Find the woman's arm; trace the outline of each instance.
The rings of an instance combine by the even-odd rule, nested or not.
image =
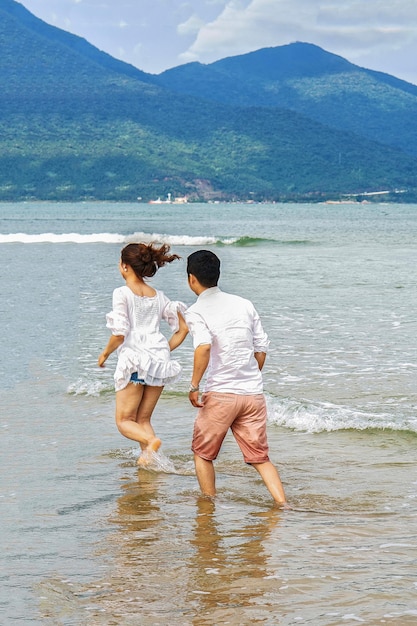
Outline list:
[[[108,358],[124,341],[125,337],[122,335],[111,335],[107,345],[103,351],[98,358],[98,366],[103,368],[105,362]]]
[[[178,330],[172,335],[169,341],[169,345],[171,352],[175,349],[180,345],[181,345],[188,333],[188,327],[182,314],[178,311],[179,326]]]

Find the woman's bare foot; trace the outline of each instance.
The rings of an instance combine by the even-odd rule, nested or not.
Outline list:
[[[157,452],[160,447],[162,443],[159,438],[155,437],[147,446],[142,452],[137,461],[137,465],[141,466],[141,467],[149,465],[152,460],[152,453]]]
[[[153,452],[157,452],[160,447],[162,443],[160,439],[156,437],[148,444],[148,445],[145,451],[148,450]]]

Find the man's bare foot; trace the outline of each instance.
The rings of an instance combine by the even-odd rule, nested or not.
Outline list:
[[[275,503],[277,507],[283,510],[292,510],[292,509],[291,505],[287,504],[289,503],[285,501],[286,502],[277,502]]]

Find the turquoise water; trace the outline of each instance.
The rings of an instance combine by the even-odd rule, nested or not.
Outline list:
[[[0,604],[6,623],[69,624],[269,624],[414,623],[417,618],[416,392],[417,372],[416,316],[417,207],[413,205],[187,205],[0,203],[1,314],[3,338],[0,362],[1,430],[2,588]],[[104,316],[111,306],[111,291],[121,283],[117,267],[121,247],[131,240],[166,240],[183,259],[161,270],[152,283],[174,299],[193,302],[184,273],[187,254],[202,247],[213,249],[222,259],[221,288],[253,299],[272,342],[263,376],[269,409],[270,456],[277,464],[294,511],[285,514],[272,510],[267,492],[251,470],[243,465],[233,440],[227,440],[217,465],[219,496],[215,505],[199,500],[189,443],[195,414],[187,398],[192,352],[189,339],[176,352],[185,372],[177,387],[166,390],[154,416],[155,429],[164,442],[154,471],[136,469],[137,450],[114,427],[113,359],[103,371],[96,367],[96,358],[108,339]]]

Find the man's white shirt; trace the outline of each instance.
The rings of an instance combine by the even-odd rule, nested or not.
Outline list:
[[[186,310],[185,317],[193,341],[194,349],[203,344],[211,345],[210,361],[207,372],[205,391],[215,391],[224,393],[247,394],[251,395],[263,393],[262,375],[259,369],[258,363],[254,356],[255,351],[266,353],[269,345],[268,337],[263,328],[258,314],[252,302],[237,295],[225,293],[216,286],[202,292],[195,303]]]

